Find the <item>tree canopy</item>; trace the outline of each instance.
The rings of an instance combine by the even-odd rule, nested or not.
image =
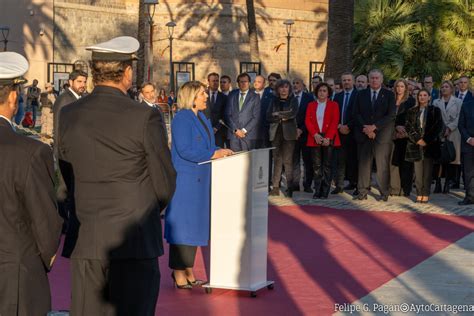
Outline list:
[[[364,73],[373,68],[380,68],[388,80],[403,77],[419,78],[430,73],[437,81],[473,71],[474,59],[473,18],[471,1],[457,0],[358,0],[356,4],[354,21],[355,25],[354,40],[355,44],[353,64],[355,73]]]

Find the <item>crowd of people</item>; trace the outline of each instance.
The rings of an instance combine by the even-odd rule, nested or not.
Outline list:
[[[210,192],[211,166],[203,162],[228,156],[240,151],[274,147],[270,160],[269,195],[280,195],[284,186],[287,197],[300,190],[313,194],[313,199],[327,199],[330,195],[350,191],[356,200],[365,200],[372,187],[371,175],[375,169],[380,201],[387,201],[390,195],[409,195],[415,182],[417,203],[428,203],[433,180],[435,192],[446,192],[463,184],[467,194],[461,205],[474,204],[474,101],[467,76],[460,77],[456,82],[442,81],[439,91],[433,88],[433,77],[426,76],[421,87],[415,81],[402,79],[384,84],[383,72],[374,68],[366,75],[342,74],[340,80],[314,76],[308,89],[301,78],[283,79],[280,74],[257,75],[253,81],[248,73],[239,73],[233,90],[231,77],[213,72],[207,76],[207,84],[196,81],[187,82],[179,88],[177,98],[166,96],[163,89],[156,95],[156,85],[146,81],[135,93],[132,88],[134,63],[140,43],[135,38],[121,37],[86,48],[92,53],[90,66],[94,90],[86,93],[87,73],[77,69],[70,73],[67,87],[57,97],[49,83],[42,94],[37,79],[27,88],[25,114],[19,114],[20,86],[25,83],[23,76],[28,70],[28,61],[18,53],[0,52],[0,145],[4,154],[0,156],[0,165],[5,172],[1,184],[0,230],[5,234],[0,243],[0,269],[0,315],[44,315],[51,309],[51,297],[46,273],[52,268],[59,244],[61,228],[66,235],[62,253],[71,263],[71,313],[79,315],[154,315],[159,292],[161,275],[157,259],[164,252],[160,214],[164,216],[164,235],[170,250],[168,265],[176,288],[187,291],[206,282],[196,278],[193,269],[197,247],[207,245],[209,240]],[[15,124],[31,117],[33,127],[38,104],[46,117],[42,123],[54,139],[53,148],[15,132]],[[167,139],[165,120],[160,104],[169,103],[177,109],[171,123],[171,139]]]
[[[327,199],[329,195],[350,191],[357,200],[365,200],[372,187],[371,174],[375,171],[381,201],[387,201],[390,196],[409,196],[414,183],[416,188],[416,202],[426,203],[429,199],[432,181],[434,181],[434,193],[449,193],[451,188],[459,189],[463,182],[467,197],[459,205],[468,205],[474,202],[472,184],[472,111],[474,107],[474,97],[469,88],[469,77],[463,76],[453,82],[449,80],[441,81],[440,90],[434,88],[433,76],[428,75],[423,78],[422,84],[410,79],[401,79],[384,83],[383,73],[375,68],[366,75],[362,74],[357,76],[349,72],[343,73],[339,81],[315,75],[308,90],[300,78],[284,79],[278,73],[270,73],[267,78],[257,75],[251,88],[249,74],[243,73],[236,78],[237,87],[233,90],[228,87],[229,77],[213,73],[208,74],[208,106],[204,112],[211,121],[216,138],[216,146],[238,151],[275,146],[270,164],[271,181],[269,185],[270,195],[280,195],[282,184],[286,182],[285,194],[290,197],[297,191],[312,192],[315,199]],[[444,177],[444,186],[440,185]]]

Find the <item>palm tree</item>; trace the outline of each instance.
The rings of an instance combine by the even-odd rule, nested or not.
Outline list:
[[[352,38],[354,19],[354,0],[331,0],[329,3],[328,39],[325,75],[334,78],[339,78],[343,72],[350,71],[352,68],[352,59],[353,55],[352,48]]]
[[[139,13],[138,24],[138,40],[140,44],[140,48],[137,54],[138,59],[137,64],[137,73],[136,80],[137,88],[141,86],[145,79],[145,46],[147,42],[147,33],[148,35],[147,26],[146,5],[144,4],[144,0],[139,0],[139,8],[138,15]]]
[[[379,68],[383,70],[387,79],[395,79],[401,77],[409,77],[420,78],[429,73],[437,80],[467,71],[471,67],[473,60],[473,40],[470,31],[473,19],[464,0],[441,1],[435,0],[359,0],[355,12],[355,31],[354,70],[359,73],[365,73],[372,68]]]
[[[250,53],[250,58],[252,62],[259,62],[259,53],[258,36],[256,20],[256,15],[254,5],[254,0],[246,0],[247,13],[248,31],[249,35]]]

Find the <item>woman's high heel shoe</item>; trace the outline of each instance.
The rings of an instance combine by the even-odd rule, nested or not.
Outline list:
[[[187,282],[193,286],[197,286],[199,287],[207,283],[206,281],[198,279],[194,279],[196,280],[194,281],[187,280]]]
[[[172,271],[171,276],[174,282],[175,287],[178,289],[192,289],[193,287],[192,285],[188,280],[186,284],[182,285],[178,285],[176,281],[176,279],[174,275],[174,271],[173,273]]]

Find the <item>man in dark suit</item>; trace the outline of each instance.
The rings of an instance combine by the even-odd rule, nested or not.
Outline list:
[[[45,315],[51,310],[51,298],[47,272],[51,269],[59,243],[61,224],[61,220],[57,212],[55,200],[53,155],[50,147],[34,139],[15,133],[12,120],[18,108],[17,103],[20,85],[26,81],[21,77],[28,71],[28,61],[22,56],[13,52],[0,52],[0,59],[0,206],[0,315]]]
[[[342,74],[341,79],[343,87],[343,91],[335,95],[335,101],[339,104],[340,113],[339,132],[342,146],[337,149],[337,153],[336,188],[330,193],[335,194],[343,192],[343,190],[355,190],[353,194],[358,195],[357,188],[358,167],[357,150],[357,144],[354,138],[354,124],[353,109],[357,94],[357,90],[354,86],[354,77],[352,73],[348,72]],[[344,181],[346,174],[349,184],[344,188]]]
[[[434,83],[432,75],[426,75],[424,78],[423,83],[423,87],[427,89],[429,91],[431,98],[430,104],[432,105],[434,100],[438,99],[439,97],[439,90],[435,89],[433,86]]]
[[[296,77],[293,81],[293,93],[298,102],[298,110],[296,118],[297,124],[297,140],[296,140],[293,158],[293,180],[294,186],[293,191],[300,191],[299,185],[301,177],[301,158],[303,159],[304,169],[304,178],[303,183],[304,191],[309,193],[313,192],[311,188],[313,180],[314,171],[312,166],[311,151],[306,145],[308,133],[305,123],[306,113],[308,105],[311,101],[314,101],[313,94],[306,93],[303,91],[304,87],[304,83],[302,79]]]
[[[464,165],[464,174],[466,195],[464,200],[458,203],[461,205],[467,205],[474,204],[474,99],[463,104],[459,118],[458,127],[461,134],[461,148]]]
[[[76,315],[153,315],[159,293],[160,275],[157,257],[163,255],[162,234],[160,211],[165,208],[174,193],[176,176],[172,163],[159,111],[149,106],[141,105],[127,96],[133,77],[133,60],[139,47],[138,41],[131,37],[118,37],[110,41],[87,48],[93,52],[91,65],[95,87],[91,94],[62,109],[59,130],[59,163],[67,188],[73,195],[79,228],[71,258],[72,288],[72,301],[71,312]]]
[[[235,152],[240,151],[248,151],[256,148],[260,126],[260,97],[250,89],[250,76],[246,73],[242,73],[237,78],[239,89],[233,91],[229,94],[226,109],[226,123],[230,128],[227,135],[230,142],[230,149]]]
[[[372,70],[369,74],[369,88],[358,92],[354,106],[354,135],[358,145],[359,172],[358,179],[358,187],[359,195],[354,198],[361,200],[366,199],[371,182],[371,177],[372,163],[374,156],[376,161],[377,171],[377,179],[380,190],[382,201],[387,201],[389,194],[389,183],[390,179],[389,175],[390,159],[396,109],[394,93],[391,91],[382,87],[383,79],[383,73],[379,70]]]
[[[226,145],[227,149],[230,146],[227,142],[227,129],[220,122],[220,120],[224,120],[224,117],[227,100],[227,96],[222,93],[218,91],[219,87],[219,74],[215,73],[210,73],[207,78],[208,80],[208,94],[207,107],[204,111],[204,115],[211,120],[211,124],[213,127],[214,135],[215,133],[216,146],[222,148]]]
[[[267,78],[268,80],[268,86],[264,88],[263,93],[260,98],[261,100],[260,104],[261,110],[260,118],[261,134],[260,139],[261,137],[261,145],[258,147],[267,148],[272,146],[269,140],[269,128],[270,124],[267,122],[266,117],[267,110],[275,96],[274,93],[274,88],[277,81],[281,79],[281,75],[277,73],[270,73]],[[270,155],[270,168],[272,171],[271,156],[271,152]],[[272,172],[270,172],[269,182],[271,177]]]
[[[460,76],[458,83],[459,89],[460,90],[456,92],[456,97],[457,97],[463,101],[463,104],[471,101],[474,100],[474,97],[472,93],[469,89],[469,78],[466,76],[462,76],[461,78]]]
[[[155,102],[156,98],[156,89],[155,85],[151,82],[144,82],[141,87],[140,90],[141,95],[142,93],[143,100],[141,103],[144,105],[146,105],[156,109],[160,113],[162,122],[162,128],[166,131],[165,135],[168,144],[168,134],[166,124],[164,117],[163,112],[159,105],[158,106]]]
[[[58,141],[58,136],[59,116],[60,112],[63,107],[80,99],[86,90],[87,75],[84,71],[78,70],[74,70],[69,75],[69,87],[65,89],[63,93],[57,98],[53,106],[53,118],[54,122],[53,127],[53,138],[54,140],[53,145],[55,157],[58,157],[57,147]],[[74,213],[71,196],[67,196],[67,190],[62,177],[59,177],[59,181],[56,193],[57,195],[58,209],[60,216],[64,219],[63,228],[63,232],[66,232],[72,212]]]

